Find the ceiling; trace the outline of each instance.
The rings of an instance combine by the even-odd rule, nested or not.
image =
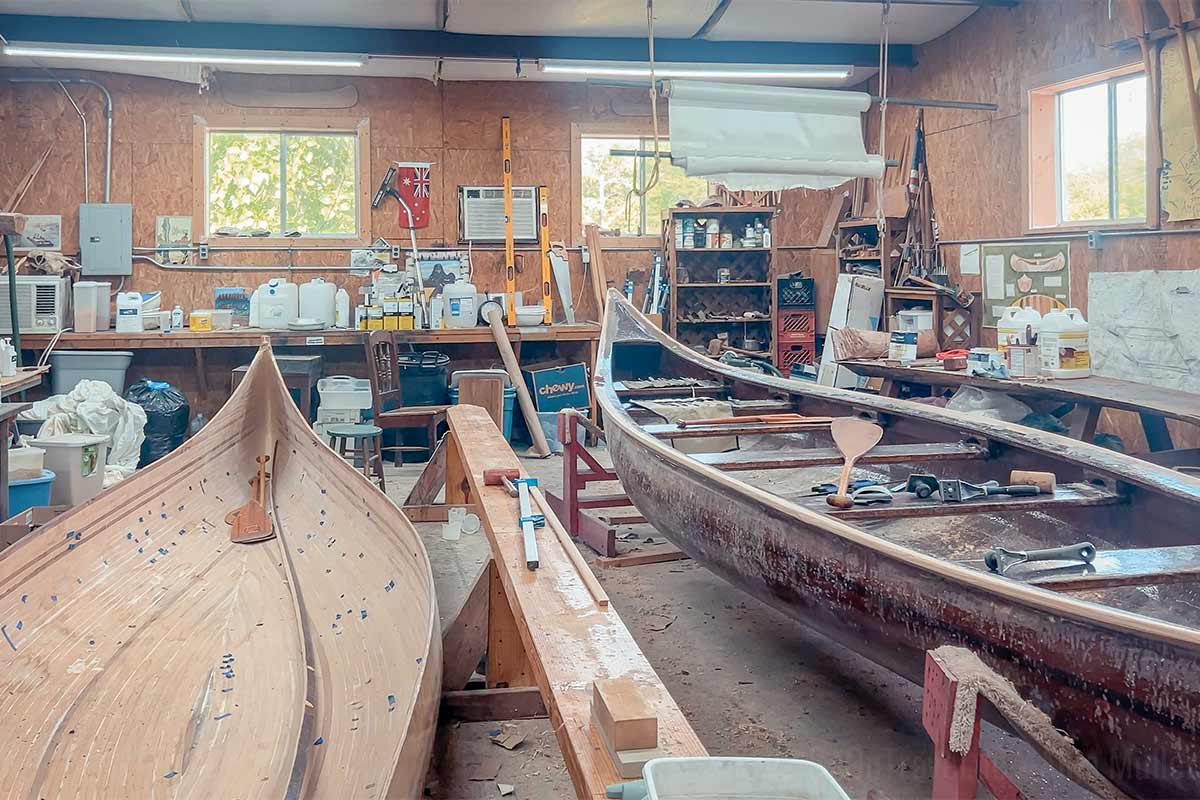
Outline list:
[[[539,72],[531,61],[548,47],[575,54],[577,41],[551,37],[586,37],[593,50],[585,58],[645,60],[646,0],[330,0],[38,0],[0,0],[0,15],[24,15],[21,41],[74,42],[79,34],[104,27],[105,45],[178,44],[201,29],[210,28],[209,41],[223,41],[222,31],[243,33],[247,41],[264,42],[273,39],[271,50],[295,43],[294,31],[257,32],[245,24],[301,26],[330,29],[327,36],[310,29],[315,44],[334,36],[341,43],[336,52],[366,52],[372,56],[362,68],[347,70],[324,67],[238,67],[237,71],[371,75],[436,78],[452,80],[515,80],[517,52],[524,58],[521,80],[582,80],[580,76],[551,76]],[[655,0],[655,43],[659,60],[722,63],[755,61],[784,64],[823,63],[859,64],[851,76],[839,85],[857,83],[870,76],[881,31],[881,5],[865,0]],[[976,8],[963,0],[894,0],[888,21],[892,45],[916,45],[938,37],[965,20]],[[0,56],[0,67],[94,68],[198,82],[201,70],[195,65],[52,59]],[[49,17],[157,21],[138,42],[138,25],[72,22]],[[398,44],[388,52],[371,45],[391,35]],[[13,26],[0,16],[0,35],[13,41]],[[406,47],[418,38],[422,43],[409,58]],[[897,47],[899,58],[911,58],[911,49]],[[985,4],[1008,4],[1011,0],[977,0]],[[320,47],[295,45],[298,51],[312,52]],[[611,54],[603,39],[613,39]],[[499,37],[540,37],[507,40]],[[448,50],[436,52],[442,42]]]

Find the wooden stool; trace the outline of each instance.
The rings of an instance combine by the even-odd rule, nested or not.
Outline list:
[[[381,491],[385,489],[384,469],[381,451],[382,429],[376,426],[367,424],[338,424],[327,426],[326,432],[329,437],[331,447],[343,457],[349,456],[353,460],[358,457],[362,458],[362,468],[364,476],[371,480],[373,470]]]

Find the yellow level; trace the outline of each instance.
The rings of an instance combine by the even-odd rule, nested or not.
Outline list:
[[[507,325],[516,326],[515,279],[515,264],[514,243],[511,147],[510,118],[506,116],[502,118],[503,189],[505,228],[505,273],[507,317]]]
[[[548,325],[552,324],[551,265],[548,214],[548,187],[543,185],[538,188],[539,208],[539,246],[541,257],[542,287],[544,310],[544,323]]]

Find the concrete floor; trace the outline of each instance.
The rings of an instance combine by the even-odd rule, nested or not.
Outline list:
[[[929,798],[933,749],[921,725],[921,690],[839,645],[800,626],[717,578],[692,560],[617,569],[599,569],[590,550],[582,548],[626,625],[712,754],[802,758],[824,764],[851,798],[864,798],[874,790],[893,800]],[[526,737],[511,753],[492,743],[487,735],[501,723],[442,725],[428,796],[445,800],[499,797],[498,783],[514,786],[512,798],[569,798],[575,795],[547,720],[506,723]],[[439,524],[418,525],[431,557],[443,621],[452,618],[489,555],[486,538],[478,536],[443,542]],[[1030,795],[1067,799],[1092,797],[1063,779],[1019,739],[986,725],[984,751]],[[671,546],[649,525],[621,527],[621,549],[646,551]],[[561,489],[562,460],[557,456],[544,460],[524,459],[525,468],[552,492]],[[387,469],[388,493],[399,504],[420,472],[419,464]],[[607,464],[607,454],[600,448],[596,457]]]

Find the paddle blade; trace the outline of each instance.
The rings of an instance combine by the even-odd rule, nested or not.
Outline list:
[[[235,543],[252,543],[267,540],[274,537],[272,522],[266,510],[260,503],[252,500],[232,513],[230,540]]]
[[[852,417],[841,417],[833,420],[831,424],[831,434],[836,445],[847,461],[852,462],[873,448],[881,439],[883,435],[883,430],[880,426],[863,419]]]

